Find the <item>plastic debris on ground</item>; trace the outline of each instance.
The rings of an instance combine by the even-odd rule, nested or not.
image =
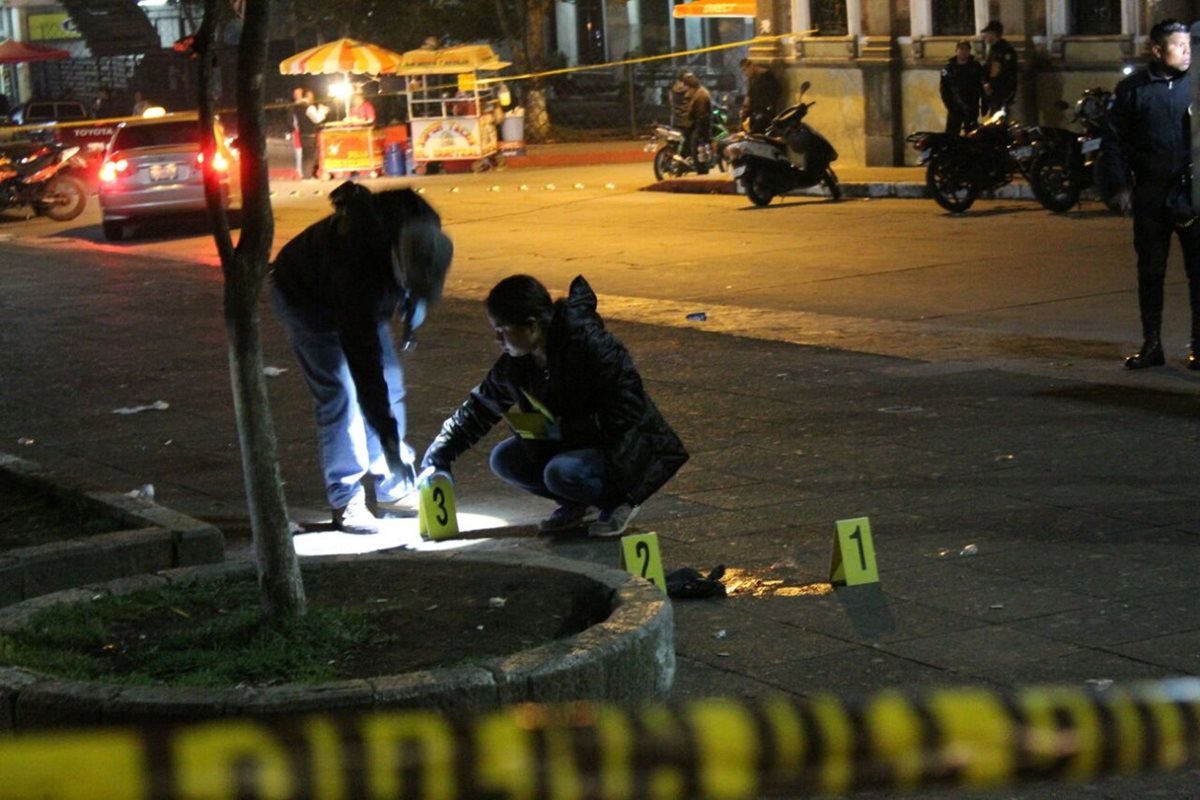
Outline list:
[[[686,314],[686,319],[690,321],[707,321],[707,316],[706,312],[694,312]]]
[[[977,545],[973,544],[968,544],[961,549],[959,553],[960,557],[968,557],[977,555],[979,551]]]
[[[137,489],[127,492],[125,496],[136,499],[146,500],[153,502],[155,495],[154,485],[147,483]]]
[[[287,369],[273,366],[267,366],[263,368],[263,375],[270,377],[276,377],[287,371]]]
[[[162,400],[158,400],[150,404],[126,407],[114,409],[112,413],[122,415],[128,415],[135,414],[150,410],[157,410],[161,411],[166,410],[170,407],[168,403]]]
[[[507,601],[505,597],[489,597],[488,606],[492,609],[497,609],[504,608]]]

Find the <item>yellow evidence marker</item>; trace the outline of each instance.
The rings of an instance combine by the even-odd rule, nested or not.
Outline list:
[[[452,483],[445,475],[435,474],[432,478],[423,482],[420,488],[419,513],[419,533],[423,538],[437,540],[452,538],[458,535],[456,507]]]
[[[656,532],[621,536],[621,566],[628,572],[649,581],[666,594],[667,589]]]
[[[830,583],[850,586],[879,582],[874,546],[868,517],[836,521],[837,532],[834,542],[830,568]]]

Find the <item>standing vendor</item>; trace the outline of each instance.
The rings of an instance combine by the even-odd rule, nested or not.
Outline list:
[[[347,114],[347,122],[360,125],[373,126],[376,120],[376,113],[373,104],[366,100],[361,90],[356,90],[353,94],[349,110]]]

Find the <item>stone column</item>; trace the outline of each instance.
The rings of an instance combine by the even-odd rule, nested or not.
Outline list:
[[[867,166],[895,166],[903,164],[903,129],[901,85],[901,62],[896,33],[896,0],[863,0],[863,35],[858,62],[863,76],[865,119],[865,153]]]

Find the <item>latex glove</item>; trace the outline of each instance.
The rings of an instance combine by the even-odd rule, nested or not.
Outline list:
[[[416,479],[416,485],[419,487],[425,486],[437,476],[443,476],[453,484],[454,480],[452,473],[448,467],[443,467],[430,465],[423,468]]]
[[[1113,208],[1126,217],[1132,216],[1132,194],[1130,189],[1122,189],[1113,194],[1111,201]]]
[[[405,495],[416,487],[416,471],[413,463],[405,459],[398,445],[390,446],[384,443],[385,456],[390,472],[397,478],[405,489]]]

